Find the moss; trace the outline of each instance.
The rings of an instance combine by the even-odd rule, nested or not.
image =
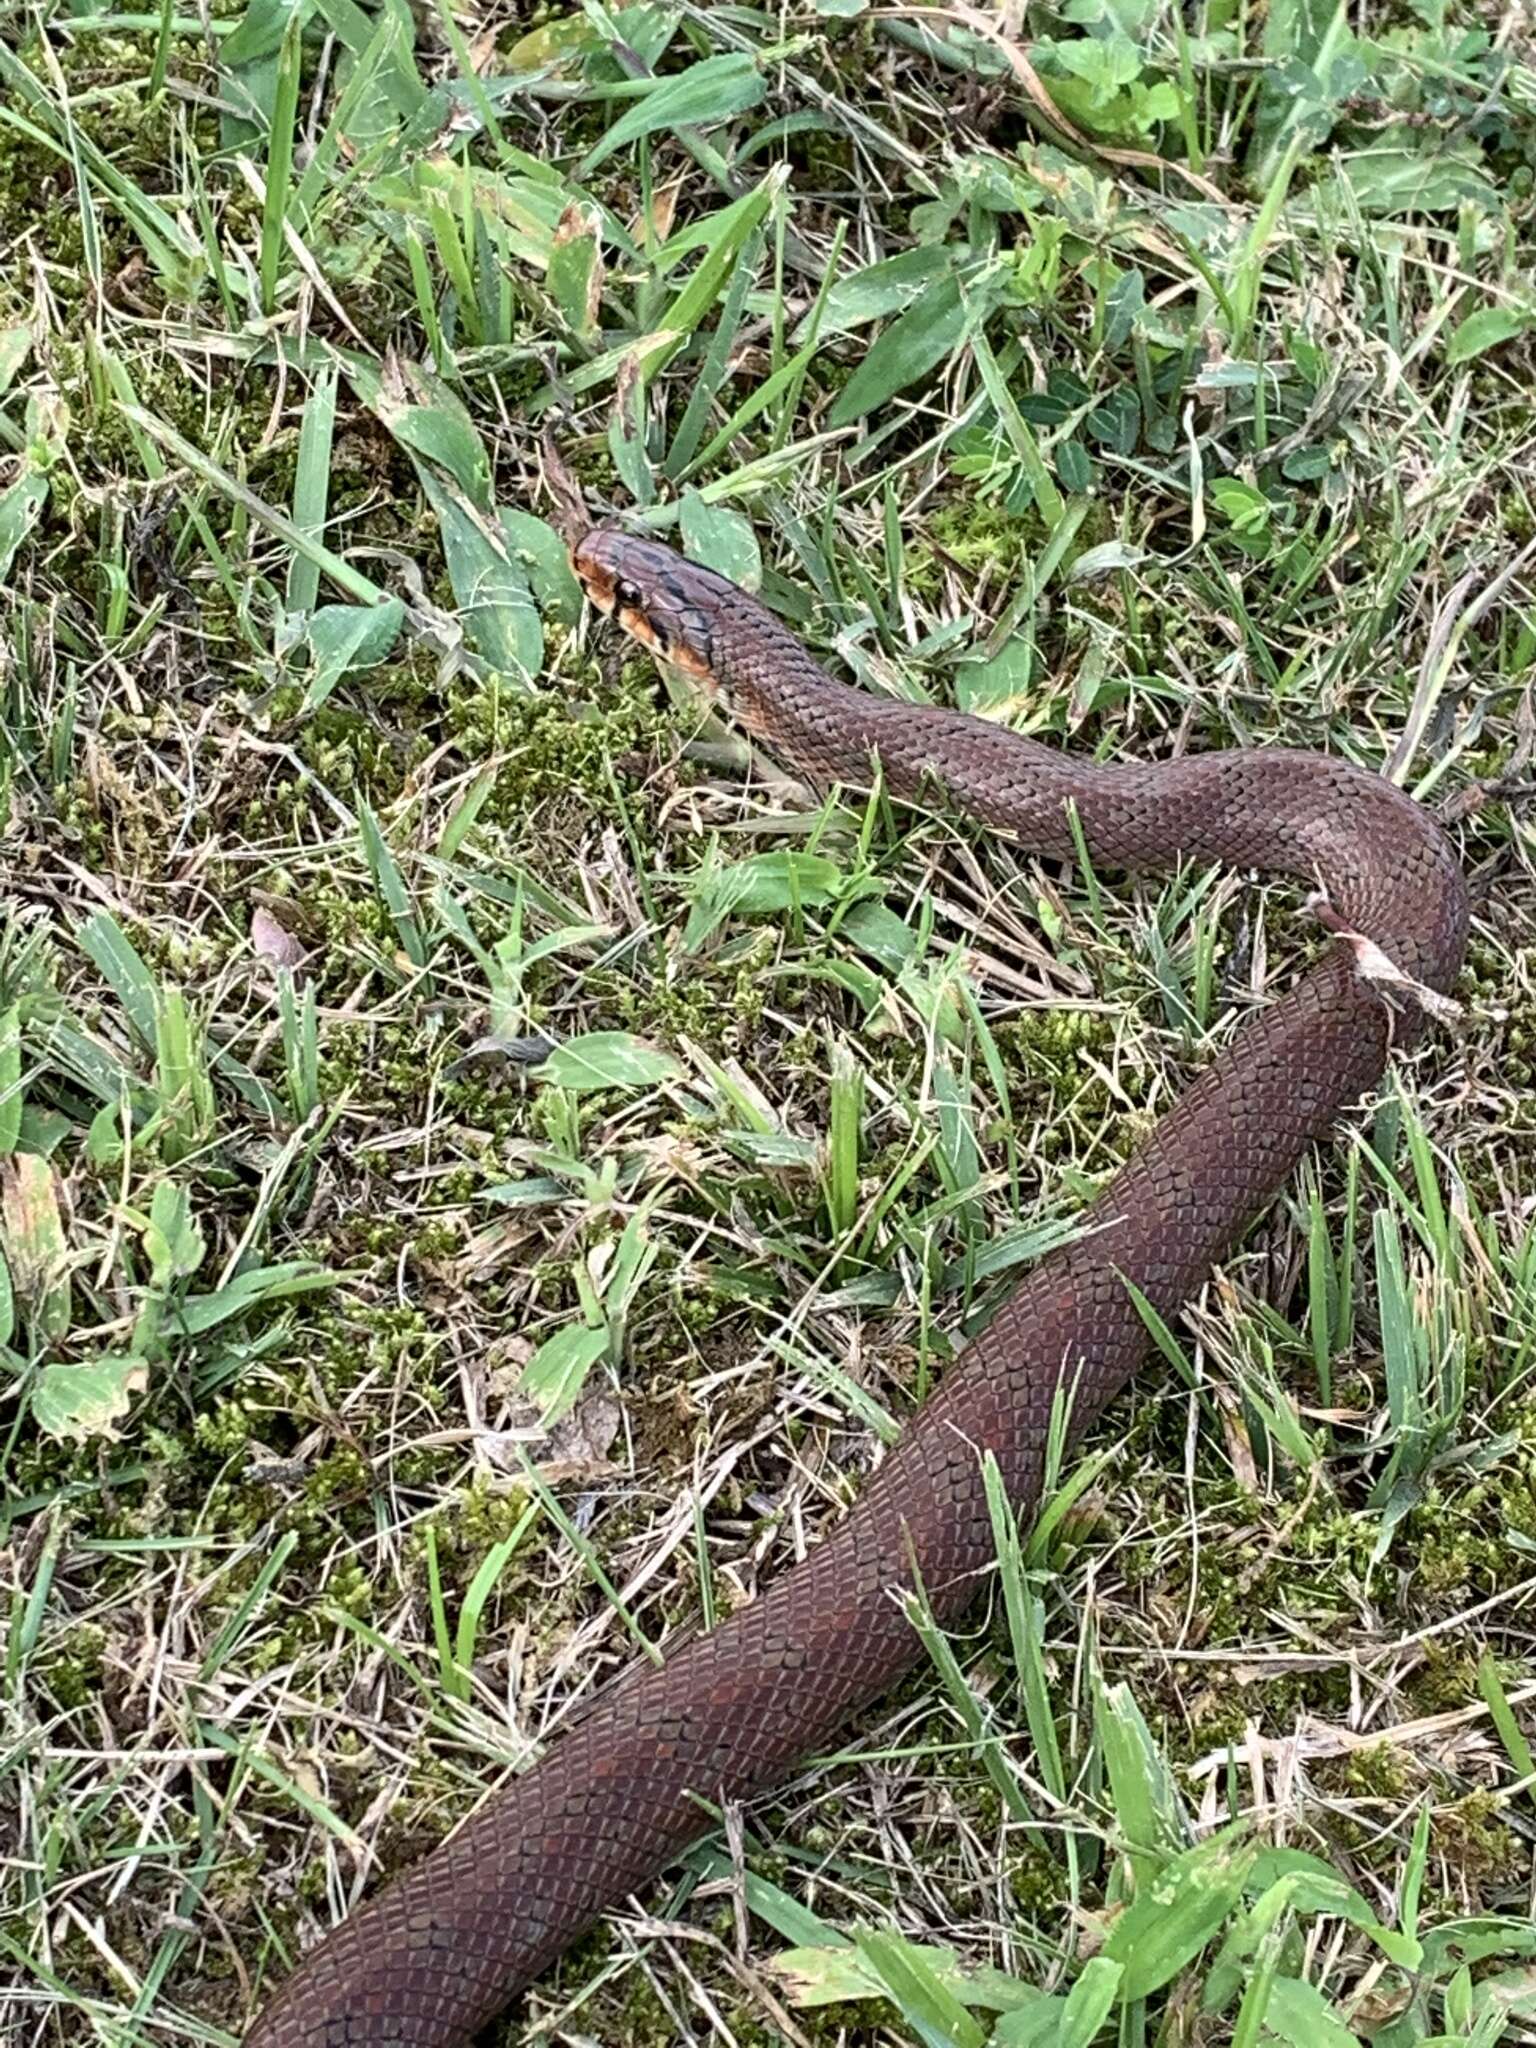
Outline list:
[[[251,1418],[243,1404],[224,1399],[211,1410],[206,1410],[196,1416],[193,1423],[195,1444],[222,1459],[244,1449],[251,1438]]]
[[[1063,1874],[1061,1860],[1046,1847],[1029,1845],[1009,1857],[1007,1868],[1007,1883],[1010,1896],[1023,1913],[1031,1917],[1054,1912],[1060,1899]]]
[[[583,990],[600,1005],[606,1023],[673,1044],[690,1039],[712,1052],[738,1051],[752,1044],[761,1028],[769,994],[757,959],[729,967],[702,956],[680,962],[677,977],[664,981],[643,981],[606,969],[584,975]]]
[[[415,1540],[423,1556],[429,1529],[443,1565],[472,1571],[488,1552],[511,1536],[526,1512],[528,1496],[526,1487],[520,1484],[510,1487],[495,1483],[482,1471],[423,1523]],[[517,1579],[502,1580],[503,1597]]]
[[[1432,1822],[1431,1854],[1442,1857],[1448,1869],[1455,1872],[1457,1886],[1473,1898],[1493,1902],[1506,1886],[1519,1886],[1522,1895],[1530,1873],[1530,1850],[1505,1813],[1505,1802],[1494,1793],[1479,1789],[1448,1805],[1437,1807]]]
[[[144,88],[153,62],[154,36],[118,32],[110,37],[50,35],[51,68],[37,34],[21,39],[16,53],[51,102],[59,101],[52,69],[63,76],[72,127],[114,161],[115,167],[152,197],[164,190],[167,168],[178,154],[178,122],[187,122],[197,147],[211,154],[217,149],[217,123],[210,108],[184,102],[165,92],[152,102]],[[8,126],[0,126],[0,243],[18,245],[30,232],[46,255],[56,290],[65,301],[88,287],[82,224],[68,160]],[[162,303],[161,282],[146,262],[144,249],[123,211],[98,202],[94,215],[103,272],[119,291],[153,307]]]
[[[1497,1909],[1511,1885],[1522,1886],[1529,1875],[1529,1850],[1505,1817],[1503,1800],[1486,1790],[1475,1790],[1456,1799],[1435,1799],[1432,1805],[1430,1869],[1454,1873],[1451,1890],[1443,1897],[1442,1913]],[[1338,1843],[1362,1869],[1392,1869],[1399,1851],[1391,1829],[1381,1827],[1381,1815],[1405,1812],[1424,1791],[1422,1766],[1384,1742],[1313,1766],[1318,1787],[1332,1797],[1332,1824]],[[1351,1809],[1357,1804],[1364,1810],[1358,1819]]]
[[[107,1632],[98,1624],[80,1621],[52,1639],[46,1655],[33,1668],[31,1677],[48,1692],[58,1709],[65,1713],[76,1711],[101,1695],[104,1672],[104,1654],[108,1640]]]
[[[1342,1797],[1365,1801],[1377,1801],[1388,1807],[1400,1807],[1408,1802],[1417,1786],[1416,1777],[1408,1759],[1393,1747],[1388,1739],[1348,1753],[1340,1758],[1322,1761],[1319,1766],[1320,1778]]]
[[[427,752],[428,740],[403,734],[396,718],[385,714],[418,704],[430,688],[427,658],[424,653],[410,663],[393,664],[369,677],[377,698],[367,713],[335,697],[299,720],[294,744],[300,757],[323,785],[339,794],[361,796],[377,809],[390,805],[402,794],[412,762]],[[280,714],[302,693],[293,685],[273,708]]]
[[[626,762],[671,749],[671,726],[652,700],[653,677],[648,688],[627,674],[612,688],[593,675],[585,679],[591,696],[565,697],[545,692],[531,694],[470,682],[456,690],[446,706],[446,727],[468,760],[497,758],[502,764],[491,796],[481,815],[488,821],[525,830],[541,806],[583,804],[608,812],[616,780],[623,781]]]
[[[935,545],[968,576],[990,571],[994,583],[1003,590],[1016,585],[1043,534],[1038,514],[1014,514],[977,496],[968,495],[942,503],[926,520],[924,531],[931,546],[917,540],[907,552],[904,566],[907,581],[915,593],[932,595],[940,588],[947,571],[933,551]]]

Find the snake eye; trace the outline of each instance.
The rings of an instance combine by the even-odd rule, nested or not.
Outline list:
[[[633,581],[621,577],[616,582],[614,588],[616,602],[622,607],[628,609],[640,609],[642,601],[642,594],[639,588]]]

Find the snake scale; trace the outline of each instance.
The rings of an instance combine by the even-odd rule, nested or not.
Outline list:
[[[1336,938],[1284,996],[1253,1012],[1093,1203],[1081,1235],[1034,1267],[972,1342],[843,1522],[749,1606],[610,1687],[539,1763],[487,1802],[451,1837],[325,1936],[279,1989],[248,2035],[248,2048],[462,2048],[585,1929],[706,1830],[702,1801],[740,1799],[775,1784],[919,1660],[922,1646],[896,1595],[917,1573],[941,1621],[959,1618],[993,1556],[980,1453],[994,1453],[1014,1502],[1027,1511],[1038,1496],[1052,1399],[1064,1375],[1073,1383],[1073,1433],[1085,1431],[1132,1375],[1149,1344],[1128,1280],[1165,1316],[1174,1314],[1332,1121],[1380,1080],[1391,1043],[1412,1043],[1423,1026],[1415,997],[1387,1001],[1382,973],[1443,993],[1459,971],[1467,930],[1467,889],[1451,844],[1420,805],[1368,769],[1327,756],[1280,749],[1234,749],[1140,765],[1084,763],[997,726],[944,708],[873,698],[829,676],[766,608],[734,585],[657,543],[599,528],[576,543],[571,559],[590,598],[650,648],[699,680],[779,759],[815,784],[869,787],[874,762],[893,796],[946,804],[1041,856],[1074,857],[1073,812],[1096,865],[1137,871],[1214,861],[1300,878],[1322,894]]]

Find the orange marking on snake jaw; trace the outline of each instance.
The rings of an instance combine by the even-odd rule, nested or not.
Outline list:
[[[719,680],[700,657],[692,650],[683,646],[675,646],[663,656],[671,665],[702,685],[713,695],[718,693],[720,688]]]
[[[713,696],[718,690],[718,680],[699,656],[685,645],[670,643],[643,611],[630,607],[622,607],[616,615],[622,628],[644,646],[659,660],[663,661],[704,686]]]

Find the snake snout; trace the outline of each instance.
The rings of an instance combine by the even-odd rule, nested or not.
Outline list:
[[[569,546],[571,566],[586,595],[598,609],[607,614],[614,610],[620,573],[616,556],[625,540],[624,536],[602,529],[593,529]]]

